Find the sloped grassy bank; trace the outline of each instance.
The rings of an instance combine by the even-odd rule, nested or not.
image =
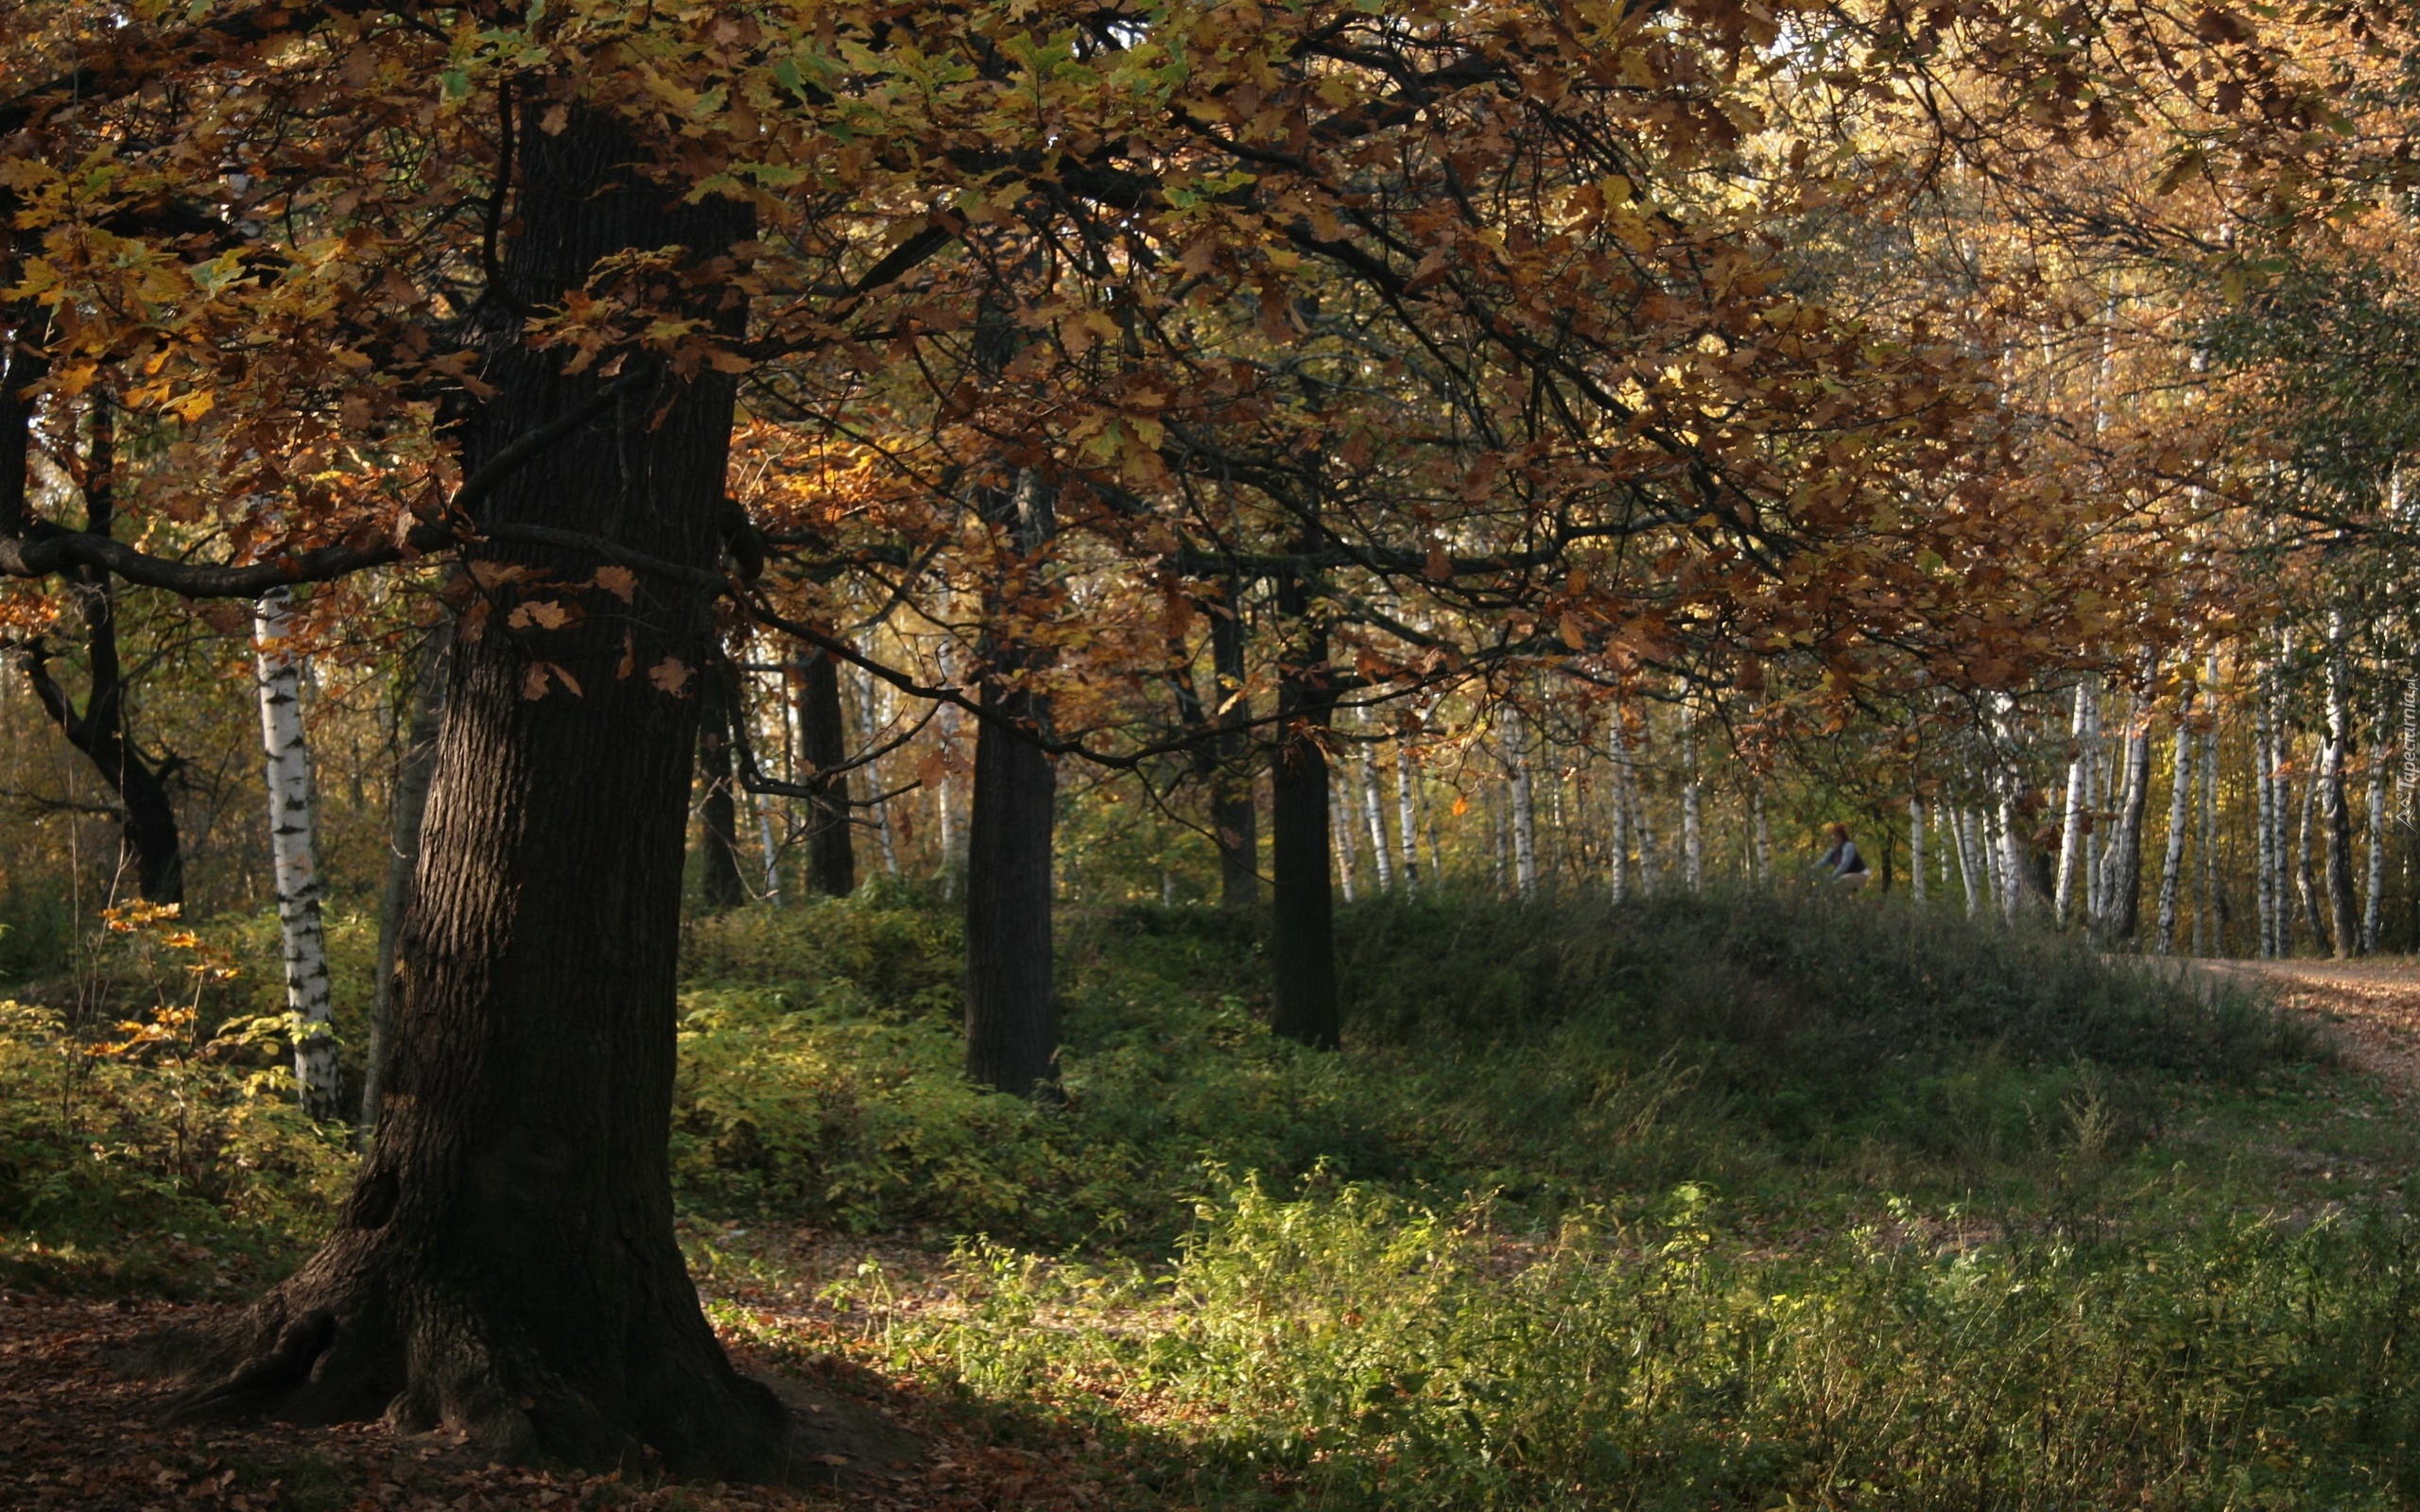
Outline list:
[[[2311,1030],[2224,990],[2205,995],[2057,939],[1819,898],[1716,897],[1624,909],[1440,899],[1347,911],[1348,1053],[1308,1056],[1261,1034],[1251,931],[1213,913],[1144,909],[1082,920],[1068,936],[1068,1106],[1036,1109],[969,1092],[950,1078],[948,929],[926,915],[855,904],[838,973],[783,978],[791,921],[737,916],[700,929],[682,1160],[688,1191],[718,1211],[960,1242],[953,1261],[914,1277],[798,1259],[780,1226],[702,1231],[700,1260],[755,1301],[724,1316],[768,1343],[948,1381],[1007,1437],[1096,1439],[1141,1469],[1131,1494],[1174,1504],[1373,1506],[2396,1506],[2415,1495],[2414,1235],[2399,1195],[2414,1146],[2387,1105],[2334,1070]]]
[[[1820,896],[1668,898],[1627,908],[1455,898],[1390,901],[1343,912],[1348,1051],[1322,1057],[1268,1040],[1253,924],[1208,910],[1129,909],[1075,918],[1063,937],[1066,1102],[1042,1108],[973,1091],[956,1075],[956,926],[936,900],[876,887],[850,901],[708,919],[691,928],[675,1158],[700,1272],[727,1325],[804,1358],[831,1353],[942,1384],[1001,1438],[1099,1443],[1113,1493],[1142,1504],[1380,1506],[2396,1506],[2415,1500],[2414,1232],[2401,1200],[2416,1141],[2378,1092],[2334,1066],[2308,1026],[2053,938]],[[246,1292],[305,1251],[348,1168],[342,1141],[290,1115],[251,1001],[230,985],[192,988],[193,949],[154,944],[114,968],[111,1012],[12,1008],[0,1022],[0,1281],[210,1296]],[[222,934],[239,965],[256,949],[249,925]]]

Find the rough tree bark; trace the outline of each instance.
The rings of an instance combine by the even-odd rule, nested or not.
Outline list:
[[[315,853],[316,799],[302,718],[299,666],[289,648],[291,591],[279,589],[262,596],[255,608],[256,684],[265,756],[274,883],[280,926],[286,1005],[295,1021],[294,1065],[300,1102],[311,1118],[325,1120],[339,1115],[340,1088],[335,1042],[330,1025],[330,985],[321,914],[321,885]]]
[[[296,1274],[205,1341],[198,1383],[174,1407],[181,1418],[246,1411],[307,1422],[384,1415],[402,1429],[454,1428],[490,1452],[636,1469],[653,1461],[684,1477],[783,1478],[802,1445],[771,1392],[735,1371],[709,1329],[675,1239],[668,1164],[683,840],[697,722],[694,673],[713,652],[709,602],[735,387],[712,371],[683,384],[635,352],[619,380],[560,371],[560,358],[495,331],[481,373],[493,391],[462,422],[467,471],[554,419],[596,404],[596,419],[483,498],[476,522],[576,531],[678,566],[640,576],[631,603],[607,591],[517,588],[495,569],[516,564],[578,582],[600,564],[586,551],[487,541],[470,568],[487,586],[464,607],[398,977],[395,1057],[372,1150],[323,1248]],[[549,306],[614,252],[683,245],[697,258],[721,254],[747,231],[747,216],[719,200],[683,206],[631,165],[646,154],[615,122],[582,108],[556,133],[526,120],[520,189],[502,277],[518,306]],[[555,630],[508,626],[514,594],[576,595],[587,617]],[[687,298],[732,329],[739,310],[708,287]]]
[[[799,712],[804,756],[813,772],[807,784],[814,789],[808,837],[810,886],[828,897],[846,897],[856,889],[856,870],[845,770],[847,737],[837,663],[830,654],[818,648],[802,663]]]
[[[707,908],[718,910],[736,907],[747,902],[737,831],[736,783],[734,776],[733,727],[737,714],[736,671],[719,658],[699,673],[700,729],[697,746],[698,777],[704,789],[700,808],[700,895]]]
[[[80,712],[50,667],[51,650],[39,636],[19,646],[13,656],[41,706],[70,744],[87,758],[119,800],[122,855],[133,861],[137,892],[147,902],[171,905],[183,902],[183,874],[180,829],[164,781],[174,760],[147,761],[137,749],[127,729],[128,688],[119,653],[114,587],[108,572],[90,568],[72,576],[82,626],[89,692]],[[0,383],[0,522],[23,518],[31,414],[16,391],[39,378],[43,365],[17,348]],[[106,398],[95,396],[83,482],[87,531],[107,536],[113,526],[115,468],[113,414]]]
[[[986,714],[977,732],[967,877],[965,1018],[967,1074],[977,1083],[1015,1094],[1032,1094],[1055,1085],[1057,1049],[1052,921],[1056,772],[1049,755],[1015,730],[1040,730],[1047,724],[1047,703],[1018,679],[1033,655],[1010,637],[992,633],[982,646],[981,703]],[[1020,562],[1031,562],[1055,532],[1049,491],[1028,471],[1010,490],[987,490],[978,500],[994,527],[1005,534]],[[986,622],[1006,611],[1009,584],[994,588]]]
[[[1334,955],[1332,883],[1329,873],[1329,769],[1322,737],[1332,717],[1336,695],[1326,665],[1326,631],[1308,618],[1311,587],[1297,574],[1277,580],[1277,610],[1287,639],[1279,686],[1279,732],[1271,771],[1272,924],[1270,940],[1273,997],[1271,1030],[1277,1036],[1318,1048],[1334,1049],[1341,1042]]]
[[[389,815],[389,857],[380,902],[379,932],[359,1122],[362,1143],[375,1125],[383,1095],[387,1059],[391,1041],[395,993],[394,976],[404,914],[409,901],[444,701],[454,622],[441,619],[426,638],[415,679],[404,747],[395,777]]]

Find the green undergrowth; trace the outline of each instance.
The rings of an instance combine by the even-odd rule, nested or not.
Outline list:
[[[2199,993],[2060,938],[1817,897],[1668,899],[1626,909],[1460,898],[1393,902],[1343,911],[1340,945],[1347,1053],[1322,1056],[1266,1034],[1264,969],[1252,921],[1207,908],[1134,908],[1077,918],[1062,938],[1063,1103],[1037,1105],[975,1091],[959,1074],[955,921],[904,895],[869,891],[850,901],[705,919],[690,935],[675,1160],[691,1208],[718,1215],[775,1214],[840,1229],[1161,1253],[1186,1231],[1184,1194],[1206,1162],[1288,1186],[1315,1171],[1448,1205],[1477,1191],[1523,1222],[1548,1226],[1567,1211],[1648,1201],[1683,1180],[1719,1189],[1740,1223],[1782,1227],[1869,1217],[1879,1194],[2032,1214],[2090,1206],[2099,1186],[2186,1158],[2200,1177],[2247,1193],[2302,1159],[2244,1142],[2221,1149],[2192,1134],[2248,1098],[2272,1120],[2300,1106],[2359,1143],[2358,1090],[2335,1086],[2312,1032],[2231,990]],[[2351,1192],[2369,1166],[2349,1159],[2328,1198]]]
[[[1595,902],[1395,897],[1340,913],[1346,1051],[1318,1055],[1270,1038],[1259,921],[1204,907],[1075,910],[1062,924],[1063,1098],[1039,1104],[975,1090],[959,1074],[959,933],[944,899],[878,885],[853,897],[695,919],[685,934],[673,1166],[700,1277],[714,1295],[788,1299],[805,1312],[735,1301],[717,1315],[777,1350],[829,1350],[942,1383],[977,1431],[1009,1442],[1098,1442],[1138,1504],[1218,1507],[2398,1506],[2420,1499],[2420,1384],[2411,1366],[2420,1238],[2402,1208],[2417,1137],[2382,1092],[2335,1062],[2318,1033],[2243,996],[2044,935],[1819,893]],[[350,1172],[343,1135],[296,1116],[265,1004],[264,926],[244,919],[184,942],[165,927],[103,943],[72,1003],[0,1012],[0,1282],[240,1296],[308,1249]]]

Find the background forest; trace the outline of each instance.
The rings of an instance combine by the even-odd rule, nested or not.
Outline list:
[[[882,1493],[918,1506],[2405,1506],[2420,1496],[2409,1050],[2339,1040],[2249,962],[2420,952],[2420,327],[2414,323],[2413,37],[2399,12],[1855,5],[660,5],[25,8],[0,68],[0,1281],[21,1297],[235,1303],[177,1409],[441,1431],[599,1505],[658,1485],[791,1478],[803,1411],[740,1383],[726,1357],[908,1425]],[[478,1465],[366,1469],[326,1444],[165,1437],[140,1463],[181,1495],[330,1506],[477,1486]],[[72,1476],[9,1438],[0,1469],[65,1505]],[[1853,835],[1871,880],[1840,880],[1828,825]]]

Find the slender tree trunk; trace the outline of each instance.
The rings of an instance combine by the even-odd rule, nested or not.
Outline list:
[[[2171,791],[2157,908],[2154,952],[2162,955],[2173,954],[2187,836],[2191,818],[2194,736],[2190,719],[2192,693],[2188,686],[2182,694],[2174,739]]]
[[[1927,902],[1926,846],[1925,840],[1926,810],[1921,796],[1911,796],[1909,806],[1910,843],[1910,864],[1912,902],[1920,906]],[[1757,823],[1762,827],[1761,791],[1757,795]]]
[[[1509,780],[1510,819],[1514,885],[1517,895],[1526,900],[1535,896],[1538,883],[1535,813],[1526,721],[1517,710],[1506,706],[1504,725],[1505,750]]]
[[[2377,952],[2380,935],[2385,868],[2386,812],[2389,762],[2389,710],[2382,700],[2369,758],[2368,777],[2366,785],[2365,843],[2366,868],[2361,928],[2361,950],[2365,954]]]
[[[1703,877],[1703,801],[1694,700],[1684,700],[1681,712],[1681,728],[1683,780],[1682,801],[1682,840],[1684,885],[1690,892],[1702,891]]]
[[[184,883],[180,828],[164,782],[170,762],[149,763],[137,751],[128,729],[128,687],[119,653],[113,581],[106,571],[87,568],[70,577],[82,623],[89,687],[81,713],[49,668],[49,650],[38,636],[14,656],[44,712],[73,747],[88,759],[120,803],[121,865],[131,859],[139,896],[156,904],[182,904]],[[106,537],[113,530],[115,472],[113,410],[106,397],[95,397],[83,487],[87,531]],[[14,513],[22,516],[28,412],[13,398],[0,402],[0,477],[10,477]],[[33,382],[43,366],[20,349],[10,357],[9,377]]]
[[[2096,679],[2079,679],[2074,691],[2071,728],[2072,755],[2068,767],[2053,910],[2056,923],[2064,929],[2071,920],[2074,885],[2083,858],[2088,804],[2088,787],[2094,743],[2098,733],[2095,728],[2098,700]]]
[[[818,648],[802,663],[798,711],[805,759],[812,771],[807,784],[816,794],[810,800],[808,841],[809,885],[828,897],[846,897],[856,889],[856,873],[847,774],[841,767],[847,759],[847,736],[837,662],[829,653]]]
[[[2325,845],[2325,874],[2331,952],[2338,958],[2349,957],[2360,950],[2359,903],[2355,889],[2352,828],[2346,790],[2345,765],[2352,726],[2349,676],[2343,646],[2344,629],[2341,611],[2331,611],[2328,624],[2326,730],[2318,780]]]
[[[1393,867],[1381,806],[1379,779],[1368,746],[1359,749],[1357,761],[1362,812],[1370,836],[1376,886],[1380,892],[1392,890],[1394,884]]]
[[[2113,940],[2131,940],[2138,936],[2143,823],[2147,811],[2151,760],[2149,718],[2140,696],[2135,697],[2124,741],[2124,781],[2116,833],[2104,861],[2103,937]]]
[[[1608,740],[1613,761],[1611,780],[1611,804],[1613,811],[1613,836],[1610,879],[1612,902],[1621,903],[1630,892],[1632,829],[1631,823],[1630,762],[1619,705],[1613,709],[1608,727]]]
[[[1417,890],[1419,876],[1417,843],[1417,775],[1409,753],[1398,740],[1395,765],[1395,784],[1401,872],[1408,894]]]
[[[886,874],[895,878],[902,872],[896,832],[879,759],[868,753],[864,765],[874,812],[876,839]],[[858,689],[864,726],[872,741],[890,729],[891,714],[884,706],[883,689],[870,671],[860,671]]]
[[[1253,745],[1247,731],[1253,714],[1247,695],[1246,633],[1240,585],[1232,581],[1212,622],[1212,658],[1219,702],[1211,718],[1221,731],[1218,738],[1219,767],[1214,797],[1214,826],[1220,858],[1221,905],[1233,909],[1257,909],[1261,900],[1254,780],[1252,763]]]
[[[1332,716],[1335,694],[1326,666],[1326,633],[1307,618],[1311,585],[1290,574],[1278,581],[1278,610],[1288,637],[1279,686],[1279,743],[1272,765],[1272,927],[1270,946],[1273,988],[1272,1033],[1317,1048],[1333,1049],[1340,1040],[1334,953],[1333,902],[1329,875],[1329,772],[1322,737]]]
[[[1977,917],[1986,904],[1987,879],[1980,874],[1973,834],[1979,822],[1972,810],[1954,809],[1949,812],[1955,852],[1968,918]]]
[[[1752,814],[1751,817],[1753,859],[1756,880],[1759,885],[1771,886],[1773,881],[1771,833],[1765,800],[1764,781],[1758,777],[1752,789]]]
[[[1336,783],[1332,782],[1329,797],[1329,811],[1331,818],[1331,842],[1335,856],[1339,886],[1343,902],[1350,903],[1356,901],[1357,889],[1358,854],[1355,835],[1355,810],[1348,795],[1340,792]]]
[[[2312,823],[2321,784],[2314,777],[2304,779],[2293,844],[2294,885],[2304,921],[2316,952],[2332,954],[2333,944],[2329,935],[2327,918],[2323,907],[2321,885],[2313,868],[2311,851]]]
[[[455,623],[448,619],[440,621],[426,636],[411,696],[410,718],[393,784],[389,816],[389,857],[381,895],[378,941],[359,1124],[363,1147],[377,1123],[385,1085],[398,988],[396,970],[404,918],[409,902],[444,703]]]
[[[330,1009],[330,985],[321,916],[321,886],[315,852],[316,798],[302,714],[299,667],[289,650],[291,592],[279,588],[258,600],[255,615],[257,691],[267,768],[270,837],[288,1013],[294,1018],[294,1067],[299,1096],[305,1111],[320,1121],[339,1117],[341,1093]]]
[[[1058,1051],[1052,927],[1056,771],[1047,754],[1017,732],[1047,730],[1048,706],[1016,676],[1031,666],[1036,654],[996,631],[984,644],[983,720],[977,735],[974,806],[970,825],[966,927],[967,972],[965,1005],[968,1076],[980,1084],[1024,1096],[1055,1087]],[[990,522],[1015,549],[1007,576],[1016,578],[1045,551],[1055,533],[1052,494],[1029,470],[1009,490],[988,490],[980,497]],[[995,620],[1014,602],[1013,582],[996,584],[986,605],[987,621]]]
[[[2226,949],[2219,919],[2218,823],[2217,801],[2218,785],[2219,715],[2223,706],[2219,702],[2220,666],[2218,653],[2212,649],[2205,662],[2205,683],[2210,698],[2207,726],[2201,737],[2198,867],[2199,901],[2196,916],[2195,954],[2214,957],[2225,955]]]
[[[246,1313],[223,1323],[176,1416],[252,1411],[306,1422],[385,1415],[406,1432],[447,1427],[488,1452],[713,1479],[776,1479],[818,1440],[792,1438],[778,1400],[734,1371],[707,1325],[675,1236],[668,1160],[683,860],[697,725],[695,673],[713,652],[709,594],[721,558],[718,526],[735,384],[711,369],[683,383],[650,354],[631,353],[617,387],[502,330],[486,352],[483,392],[462,425],[466,473],[550,421],[596,404],[588,425],[500,482],[475,507],[472,573],[490,576],[458,630],[418,870],[404,934],[390,1082],[371,1152],[320,1252]],[[607,256],[681,246],[700,260],[723,253],[748,231],[748,216],[722,200],[681,205],[631,165],[647,154],[615,121],[580,106],[560,132],[542,130],[529,112],[503,283],[520,305],[550,307]],[[640,576],[635,597],[512,583],[497,567],[579,584],[598,563],[594,554],[484,534],[504,524],[593,536],[675,567]],[[562,628],[508,629],[512,599],[571,595],[591,612]],[[734,332],[739,311],[707,288],[695,309]]]
[[[2271,708],[2268,698],[2257,693],[2254,759],[2256,796],[2256,878],[2259,933],[2258,956],[2266,960],[2282,954],[2280,919],[2283,909],[2283,896],[2275,838],[2278,803],[2275,776],[2276,765]]]
[[[713,911],[735,907],[747,902],[747,889],[742,875],[733,761],[733,730],[738,713],[735,671],[719,660],[702,670],[700,679],[700,719],[697,760],[702,785],[700,856],[700,893],[705,905]]]

